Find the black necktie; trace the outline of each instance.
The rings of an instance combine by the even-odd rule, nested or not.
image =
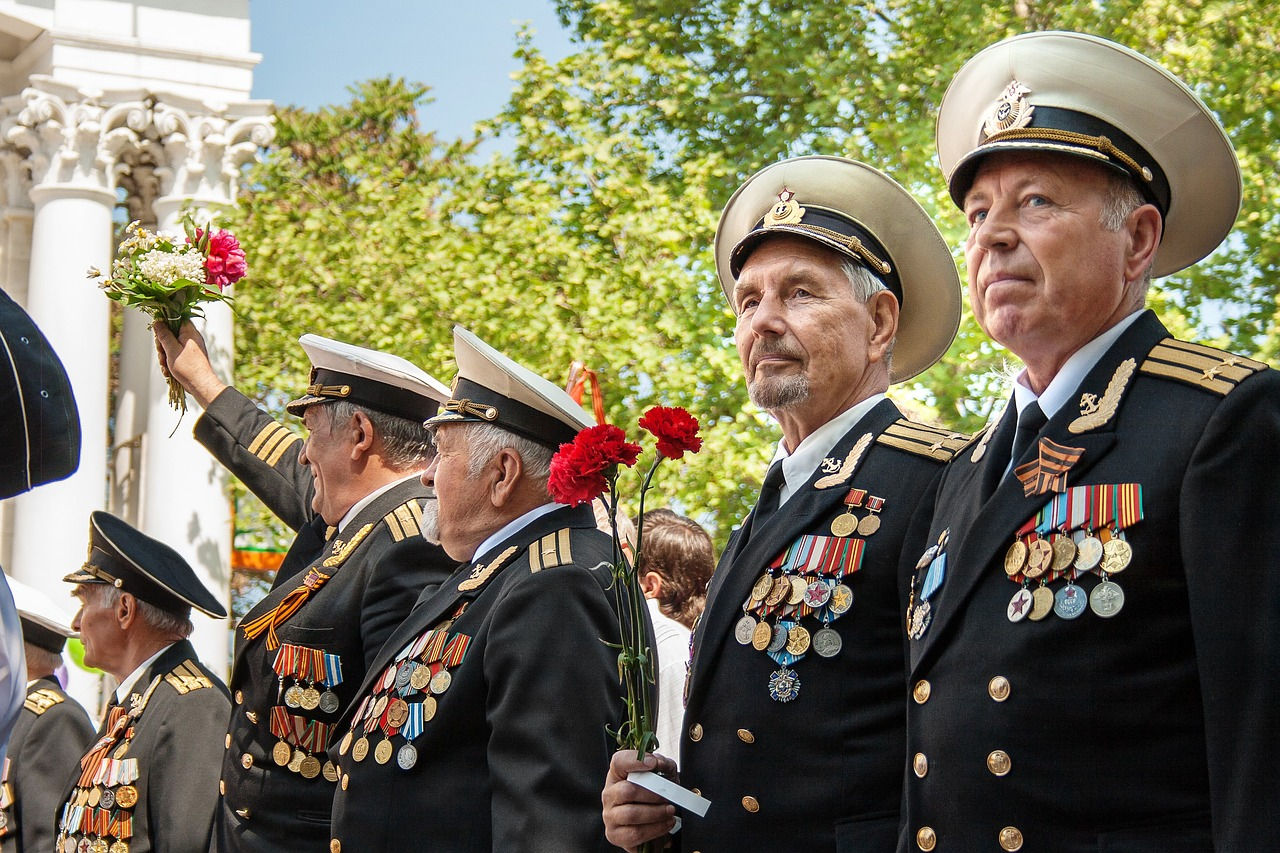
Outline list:
[[[1020,464],[1041,430],[1047,422],[1047,418],[1037,402],[1031,402],[1019,414],[1017,427],[1013,441],[1010,459],[1010,467],[1015,468]]]
[[[778,510],[780,502],[780,491],[784,481],[782,460],[778,460],[771,465],[765,477],[753,516],[750,535],[755,535]]]

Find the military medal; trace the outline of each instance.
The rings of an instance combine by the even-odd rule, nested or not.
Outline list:
[[[1052,545],[1046,540],[1038,538],[1029,543],[1027,560],[1024,573],[1028,578],[1037,579],[1048,570],[1052,562],[1054,553]]]
[[[784,574],[774,579],[772,587],[765,600],[766,605],[772,607],[776,606],[786,599],[789,595],[791,590],[791,585],[789,580]]]
[[[786,703],[796,699],[800,688],[800,679],[794,671],[783,665],[769,676],[769,692],[772,699],[779,702]]]
[[[321,765],[319,759],[309,754],[301,763],[299,771],[300,775],[307,779],[313,779],[321,773]]]
[[[1132,549],[1128,542],[1119,538],[1110,538],[1103,546],[1103,556],[1101,562],[1101,570],[1109,574],[1116,574],[1121,572],[1130,564],[1132,557]]]
[[[116,789],[115,795],[116,803],[119,807],[126,809],[130,809],[137,803],[138,797],[137,789],[131,785],[123,785]]]
[[[412,674],[416,667],[416,663],[410,661],[406,661],[400,665],[394,677],[394,685],[397,690],[402,690],[409,685]]]
[[[820,579],[815,579],[807,585],[804,601],[806,605],[816,610],[822,607],[830,600],[832,592],[832,586],[830,586],[824,581]]]
[[[749,614],[744,614],[735,624],[734,632],[735,640],[742,645],[751,645],[757,623],[754,617]]]
[[[383,739],[374,750],[374,759],[380,765],[386,764],[392,756],[393,752],[393,748],[389,739]]]
[[[794,624],[788,631],[785,647],[789,653],[799,656],[804,655],[810,647],[811,639],[809,631],[799,624]]]
[[[123,840],[118,840],[110,846],[108,853],[129,853],[129,845]]]
[[[430,667],[426,666],[419,666],[413,670],[409,680],[409,684],[412,689],[420,691],[428,686],[431,676]]]
[[[789,632],[787,623],[780,622],[773,627],[771,635],[771,640],[769,644],[766,648],[766,652],[772,654],[776,653],[785,648]]]
[[[292,748],[285,741],[281,740],[276,743],[272,751],[272,757],[275,764],[282,767],[287,766],[292,758]]]
[[[335,764],[331,760],[326,760],[322,767],[322,774],[324,779],[331,783],[337,782],[340,774]]]
[[[110,810],[115,806],[116,802],[114,789],[107,788],[102,791],[99,803],[99,807],[105,810]]]
[[[1020,539],[1012,544],[1006,553],[1004,562],[1004,566],[1007,576],[1013,577],[1021,572],[1026,563],[1028,555],[1028,549],[1026,544]]]
[[[1069,535],[1063,534],[1055,537],[1052,542],[1053,558],[1049,570],[1054,573],[1061,573],[1072,565],[1076,557],[1077,549],[1075,543]]]
[[[382,715],[390,701],[390,697],[388,695],[384,694],[377,699],[374,705],[370,716],[375,719],[381,718]]]
[[[773,585],[773,580],[769,573],[765,572],[757,579],[752,588],[751,595],[753,601],[763,601],[769,593]]]
[[[833,520],[830,526],[830,531],[833,536],[844,538],[858,530],[859,521],[853,510],[861,506],[867,494],[866,490],[854,488],[848,492],[843,501],[845,508],[843,513]]]
[[[1055,593],[1054,613],[1063,619],[1070,620],[1077,618],[1083,613],[1087,605],[1087,597],[1082,588],[1069,581],[1068,584]]]
[[[762,620],[756,626],[753,631],[752,644],[755,649],[759,651],[764,651],[769,647],[773,632],[768,623]]]
[[[842,647],[842,639],[839,633],[829,627],[824,627],[812,636],[812,643],[814,651],[821,657],[829,658],[838,654]]]
[[[314,710],[318,708],[320,701],[320,692],[313,686],[309,686],[302,691],[299,701],[301,708],[305,710]]]
[[[284,701],[287,706],[295,709],[300,708],[301,704],[302,690],[298,684],[293,684],[285,690]]]
[[[851,588],[842,583],[837,585],[832,589],[828,606],[832,613],[838,616],[842,615],[852,607],[854,596]]]
[[[1122,588],[1115,582],[1105,579],[1094,587],[1089,597],[1090,608],[1098,617],[1109,618],[1119,613],[1124,604],[1124,594]]]
[[[1019,622],[1029,614],[1031,608],[1033,597],[1032,593],[1025,587],[1020,587],[1011,599],[1007,607],[1007,617],[1010,622]]]
[[[326,714],[332,714],[337,712],[340,707],[340,701],[336,693],[331,690],[327,689],[320,694],[318,706],[321,711]]]
[[[1099,565],[1103,554],[1103,546],[1100,540],[1091,535],[1085,535],[1077,544],[1077,555],[1073,565],[1078,571],[1090,571]]]
[[[412,769],[415,765],[418,757],[416,748],[410,743],[404,743],[396,754],[398,767],[406,771]]]
[[[437,695],[442,694],[448,690],[451,684],[452,678],[451,674],[445,669],[441,669],[432,676],[429,683],[430,692]]]
[[[392,728],[399,729],[408,717],[408,705],[403,699],[397,698],[391,702],[387,710],[386,717],[387,724]]]
[[[339,756],[345,756],[349,750],[354,737],[354,730],[346,732],[347,733],[340,742],[339,751]]]
[[[369,750],[369,743],[367,737],[361,736],[354,744],[352,750],[352,759],[358,763],[363,761],[367,755]]]
[[[303,762],[307,756],[301,748],[295,750],[287,766],[290,771],[296,773],[300,773]]]
[[[868,514],[859,521],[857,531],[862,537],[868,537],[877,532],[881,525],[881,521],[878,514],[883,506],[884,498],[869,496],[866,502]]]
[[[96,785],[88,791],[87,798],[87,805],[91,808],[96,808],[99,803],[102,789]]]
[[[422,709],[422,713],[425,721],[430,721],[435,715],[437,708],[437,701],[433,696],[427,695],[423,699],[419,704]]]
[[[1032,592],[1032,606],[1027,618],[1033,621],[1041,621],[1053,611],[1055,600],[1054,592],[1047,586],[1041,585]]]

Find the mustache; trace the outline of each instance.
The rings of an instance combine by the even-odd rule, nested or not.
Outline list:
[[[778,356],[795,359],[802,359],[803,355],[799,350],[780,338],[761,338],[752,347],[750,358],[750,365],[754,368],[760,359],[766,356]]]

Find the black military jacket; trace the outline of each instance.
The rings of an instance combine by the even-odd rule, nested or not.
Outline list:
[[[270,591],[237,626],[230,686],[234,702],[222,768],[222,800],[217,833],[219,850],[286,851],[323,848],[329,840],[329,818],[336,771],[323,763],[328,731],[365,676],[367,665],[425,588],[433,588],[457,566],[440,548],[427,542],[419,533],[420,502],[428,492],[416,478],[397,484],[365,506],[338,536],[309,507],[314,487],[310,470],[298,462],[299,438],[231,388],[218,395],[196,425],[195,436],[282,520],[299,531]],[[311,584],[302,605],[277,627],[278,649],[268,649],[266,631],[246,638],[245,627],[298,595]],[[305,669],[308,655],[323,663],[313,673]],[[312,689],[311,700],[300,706],[294,697]],[[282,649],[296,658],[290,668],[280,656]],[[301,675],[280,675],[276,668]]]
[[[599,789],[614,747],[605,726],[617,726],[623,714],[616,651],[605,646],[620,636],[608,568],[594,568],[611,559],[612,540],[597,529],[589,507],[563,507],[538,518],[456,573],[432,595],[423,597],[376,658],[354,704],[339,725],[340,742],[330,750],[342,773],[334,801],[332,850],[531,851],[557,853],[612,849],[605,843]],[[405,725],[415,737],[406,751]]]
[[[903,536],[920,497],[942,464],[968,437],[905,421],[891,401],[881,401],[837,442],[826,461],[765,525],[749,536],[754,510],[722,555],[711,583],[706,610],[697,628],[680,755],[682,785],[696,788],[712,803],[705,817],[684,815],[680,846],[687,851],[805,850],[816,851],[891,850],[897,834],[905,737],[903,711],[905,667],[901,613],[904,588],[897,571]],[[776,580],[788,574],[802,577],[804,586],[825,576],[853,593],[840,614],[822,606],[803,616],[772,611],[752,591],[766,573]],[[864,549],[856,570],[840,579],[819,570],[767,569],[798,543]],[[810,645],[801,659],[785,666],[752,644],[744,613],[759,623],[763,610],[766,627],[791,622],[808,632]],[[773,677],[784,668],[800,680],[797,694],[786,702],[771,697],[782,686]],[[842,645],[831,658],[817,653],[825,620]],[[865,536],[856,531],[845,509],[853,492],[853,521],[877,516],[879,527]],[[867,508],[867,498],[883,501],[875,513]]]
[[[4,822],[0,829],[0,852],[11,853],[52,850],[56,831],[54,815],[64,798],[66,778],[79,761],[94,736],[94,729],[83,707],[64,692],[56,680],[42,677],[28,684],[26,699],[9,740],[0,803]]]
[[[946,572],[911,640],[905,850],[1231,851],[1264,849],[1280,836],[1280,772],[1275,757],[1280,750],[1280,570],[1280,454],[1280,374],[1259,363],[1174,339],[1149,312],[1125,331],[1080,384],[1077,395],[1043,428],[1039,437],[1081,453],[1058,490],[1031,496],[1012,474],[987,493],[1006,462],[996,450],[1012,428],[1012,416],[951,463],[941,480],[925,545],[945,539]],[[1066,577],[1048,583],[1049,592],[1084,611],[1074,618],[1019,616],[1019,585],[1005,573],[1016,533],[1056,495],[1080,486],[1139,484],[1143,517],[1123,530],[1132,560],[1106,577],[1124,593],[1119,612],[1115,588],[1093,595],[1103,581],[1097,570],[1082,572],[1071,595]],[[1040,458],[1036,450],[1014,464]],[[920,593],[924,566],[913,584]]]
[[[66,781],[56,817],[59,845],[67,838],[100,840],[111,846],[123,842],[130,853],[184,853],[208,850],[218,801],[217,777],[229,704],[226,686],[198,660],[189,640],[171,645],[139,678],[122,708],[130,711],[129,724],[111,738],[109,714],[88,749],[91,753],[98,744],[108,745],[99,777],[78,763],[61,777]]]

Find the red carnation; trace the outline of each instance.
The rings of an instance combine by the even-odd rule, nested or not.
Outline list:
[[[219,230],[210,234],[206,251],[205,267],[207,284],[216,285],[220,291],[244,277],[248,271],[245,254],[238,241],[230,232]],[[202,232],[199,228],[196,232],[197,244],[201,243]]]
[[[675,407],[653,407],[640,418],[639,426],[652,434],[658,439],[657,450],[661,456],[671,459],[681,459],[685,452],[696,453],[701,449],[702,441],[698,434],[699,422],[683,408]]]
[[[562,444],[552,459],[548,488],[556,502],[577,506],[598,497],[608,491],[609,486],[606,472],[613,466],[620,464],[630,467],[635,464],[641,449],[639,445],[626,441],[624,432],[618,427],[606,424],[587,428],[579,432],[572,443]]]

